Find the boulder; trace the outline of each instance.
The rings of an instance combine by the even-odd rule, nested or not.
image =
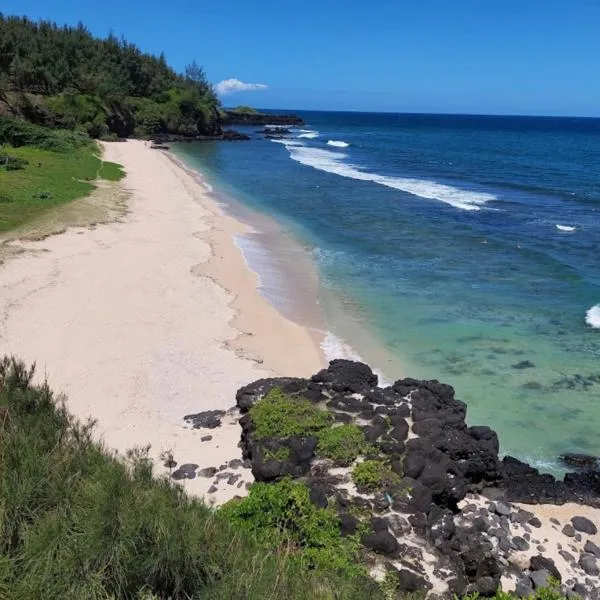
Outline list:
[[[588,555],[587,554],[581,556],[579,560],[579,565],[584,572],[588,575],[596,577],[600,574],[600,570],[598,567],[597,562],[594,556]]]
[[[559,459],[562,463],[571,468],[584,471],[592,470],[598,470],[600,467],[600,458],[593,456],[584,454],[572,453],[568,453],[560,456]]]
[[[397,552],[399,545],[395,537],[386,530],[384,531],[379,531],[367,534],[362,537],[362,543],[368,548],[379,554],[382,554],[388,556],[392,555]]]
[[[433,586],[422,577],[406,569],[402,569],[398,571],[398,591],[401,592],[408,593],[421,592],[429,589]]]
[[[550,573],[550,575],[560,582],[562,581],[562,577],[553,560],[540,555],[537,555],[530,558],[530,571],[539,571],[544,569]]]
[[[328,388],[338,392],[365,393],[377,386],[378,378],[373,372],[369,366],[363,363],[342,359],[337,359],[330,361],[328,368],[321,371],[312,377],[312,381],[316,383],[322,383]]]
[[[593,555],[598,558],[600,558],[600,547],[598,547],[595,543],[591,542],[593,541],[587,540],[584,546],[584,551]]]
[[[574,530],[591,535],[597,534],[598,530],[595,524],[589,519],[585,517],[579,516],[574,516],[571,520]]]
[[[531,572],[530,577],[532,581],[534,589],[538,589],[547,587],[550,581],[550,572],[544,569]]]
[[[184,416],[184,421],[192,425],[193,429],[203,428],[207,428],[211,429],[219,427],[221,424],[221,418],[225,415],[226,411],[220,410],[210,410]]]

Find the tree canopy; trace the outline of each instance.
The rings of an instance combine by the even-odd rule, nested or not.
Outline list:
[[[111,134],[120,136],[171,133],[186,135],[213,134],[219,130],[217,97],[202,68],[194,61],[186,67],[185,74],[178,74],[167,64],[164,54],[157,56],[142,52],[136,45],[112,34],[103,39],[95,38],[82,23],[72,27],[45,21],[34,22],[25,17],[5,16],[0,13],[0,111],[15,114],[42,125],[84,130],[94,137],[103,137]]]

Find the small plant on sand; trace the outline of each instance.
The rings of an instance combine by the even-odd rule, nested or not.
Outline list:
[[[387,463],[381,460],[365,460],[355,466],[352,472],[352,479],[358,489],[370,492],[375,492],[386,488],[393,485],[397,485],[401,483],[402,479],[397,473],[395,473]]]
[[[317,451],[320,456],[331,459],[342,465],[346,466],[350,464],[361,454],[367,453],[372,447],[367,443],[363,432],[360,427],[354,424],[348,424],[324,429],[318,433],[318,442]]]
[[[261,400],[250,409],[249,414],[255,428],[254,432],[257,439],[269,437],[286,438],[292,436],[305,436],[314,435],[328,426],[332,423],[333,418],[331,413],[320,409],[308,400],[287,395],[280,388],[274,388]]]

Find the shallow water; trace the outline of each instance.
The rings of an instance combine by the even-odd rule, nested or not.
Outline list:
[[[440,379],[455,386],[458,396],[469,404],[468,422],[489,424],[499,432],[503,451],[531,461],[548,470],[559,470],[556,457],[564,451],[600,454],[600,309],[594,307],[600,303],[600,175],[600,120],[333,113],[304,113],[307,126],[286,140],[269,141],[256,134],[249,143],[202,143],[177,145],[176,152],[187,164],[201,169],[213,186],[247,206],[279,221],[310,253],[320,275],[319,300],[331,333],[327,347],[337,354],[354,350],[392,379],[402,375]],[[272,248],[282,269],[293,264],[293,253]],[[293,295],[293,281],[284,287]]]

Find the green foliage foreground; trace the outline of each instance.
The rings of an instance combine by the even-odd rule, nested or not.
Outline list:
[[[126,461],[117,460],[91,439],[92,425],[76,423],[46,385],[31,385],[32,372],[13,359],[4,359],[0,366],[0,597],[15,600],[139,599],[148,598],[232,600],[273,599],[339,599],[380,598],[377,588],[359,578],[347,580],[326,569],[307,569],[303,562],[294,559],[294,546],[279,547],[263,535],[274,528],[274,520],[290,511],[279,503],[279,512],[267,509],[266,522],[239,529],[239,514],[229,523],[236,510],[215,512],[198,500],[187,497],[180,487],[165,478],[153,477],[152,467],[144,452],[131,452]],[[334,523],[309,505],[303,492],[291,486],[291,496],[308,517],[307,527],[316,542],[334,535]],[[324,526],[324,532],[314,531],[313,526]]]
[[[33,385],[34,370],[6,356],[0,363],[0,597],[15,600],[271,600],[397,600],[396,583],[389,578],[380,586],[365,578],[357,560],[359,549],[357,538],[341,538],[335,514],[311,504],[306,486],[286,480],[276,484],[255,484],[246,500],[236,500],[217,511],[190,497],[166,477],[153,477],[152,466],[144,451],[131,451],[125,461],[117,458],[92,439],[92,424],[76,423],[46,384]],[[562,600],[556,590],[537,590],[535,600]],[[496,600],[509,600],[510,595],[498,592]]]

